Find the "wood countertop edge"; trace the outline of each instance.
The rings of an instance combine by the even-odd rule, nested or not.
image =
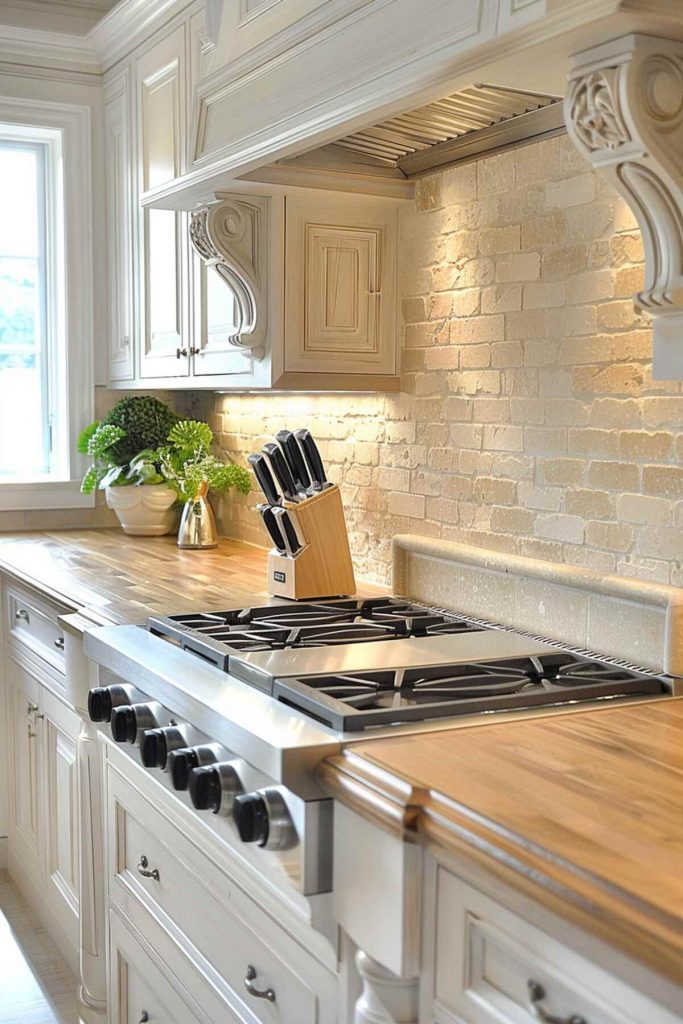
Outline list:
[[[531,843],[472,810],[390,772],[349,748],[319,766],[318,776],[327,793],[373,823],[410,843],[420,843],[435,852],[442,851],[458,860],[463,860],[612,946],[680,986],[683,975],[683,934],[678,921],[616,886]]]

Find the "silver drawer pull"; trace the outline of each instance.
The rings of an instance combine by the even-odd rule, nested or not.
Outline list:
[[[44,719],[44,714],[39,712],[39,706],[31,701],[27,701],[27,714],[32,716],[36,719]]]
[[[257,971],[251,964],[247,968],[246,976],[244,981],[245,987],[249,994],[256,998],[265,999],[271,1002],[275,1002],[276,997],[275,992],[272,988],[261,990],[257,989],[253,983],[257,976]]]
[[[26,622],[26,623],[30,623],[30,616],[28,610],[21,608],[16,611],[15,616],[15,620],[22,620]]]
[[[574,1014],[566,1017],[561,1017],[548,1013],[540,1002],[546,998],[545,990],[541,984],[529,978],[527,985],[531,1011],[536,1018],[544,1024],[588,1024],[583,1016]]]
[[[149,869],[148,864],[149,864],[148,859],[145,855],[142,855],[138,864],[137,869],[140,875],[146,878],[151,878],[157,881],[160,881],[160,874],[158,869]]]
[[[63,636],[57,637],[54,641],[54,647],[60,651],[64,651],[65,645],[65,640]]]

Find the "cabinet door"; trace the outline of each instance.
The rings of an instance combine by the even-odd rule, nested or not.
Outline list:
[[[252,361],[248,351],[235,346],[231,341],[239,331],[239,315],[234,292],[212,267],[207,267],[196,254],[193,259],[195,290],[195,327],[192,363],[194,376],[235,376],[250,373]]]
[[[80,730],[80,721],[77,715],[49,691],[43,693],[45,780],[47,795],[46,836],[48,890],[63,924],[77,944],[79,896],[78,849],[77,743]]]
[[[11,745],[10,840],[13,856],[35,884],[40,882],[42,875],[43,828],[42,771],[42,760],[40,750],[40,738],[42,723],[40,705],[41,698],[40,687],[36,680],[13,661],[8,659],[7,675],[9,692]]]
[[[286,207],[285,310],[285,371],[357,374],[394,374],[396,362],[396,232],[397,214],[394,206],[373,201],[348,201],[341,197],[337,200],[288,198]]]
[[[186,376],[189,372],[189,351],[187,314],[188,230],[187,214],[168,210],[143,209],[140,216],[140,246],[142,269],[139,282],[141,307],[141,344],[140,373],[143,378]],[[186,108],[185,82],[186,66],[186,28],[182,26],[152,46],[137,62],[137,100],[139,156],[138,181],[140,194],[156,189],[182,174],[185,168]]]
[[[107,221],[108,351],[108,376],[111,381],[131,380],[134,376],[133,255],[133,215],[132,201],[133,147],[130,105],[130,73],[128,69],[106,85],[104,100],[105,106],[105,153]]]

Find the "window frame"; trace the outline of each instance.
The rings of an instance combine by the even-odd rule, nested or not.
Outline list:
[[[34,479],[0,482],[0,511],[94,507],[96,496],[80,494],[80,483],[87,460],[76,451],[78,434],[94,417],[94,298],[90,108],[85,106],[2,97],[0,101],[1,138],[39,142],[46,147],[46,262],[48,286],[45,308],[48,353],[48,404],[55,417],[52,425],[51,473]]]

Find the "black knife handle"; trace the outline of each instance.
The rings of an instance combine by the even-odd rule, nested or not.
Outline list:
[[[257,510],[261,516],[263,522],[278,552],[285,553],[286,549],[286,545],[279,527],[277,519],[273,511],[273,506],[264,503],[257,506]]]
[[[306,429],[301,429],[294,432],[305,454],[313,484],[321,489],[326,485],[327,481],[324,465],[316,444],[310,432]]]
[[[291,471],[297,488],[305,493],[311,485],[311,479],[300,447],[292,431],[286,430],[281,430],[275,436],[282,449]]]
[[[262,448],[262,452],[268,459],[285,498],[292,502],[297,502],[299,497],[295,483],[286,460],[279,446],[274,443],[267,443]]]
[[[249,454],[247,460],[253,469],[258,482],[267,500],[270,505],[277,505],[281,503],[282,499],[279,493],[265,457],[260,454]]]
[[[286,537],[288,553],[295,556],[302,546],[288,510],[278,507],[272,511],[278,523],[281,527]]]

